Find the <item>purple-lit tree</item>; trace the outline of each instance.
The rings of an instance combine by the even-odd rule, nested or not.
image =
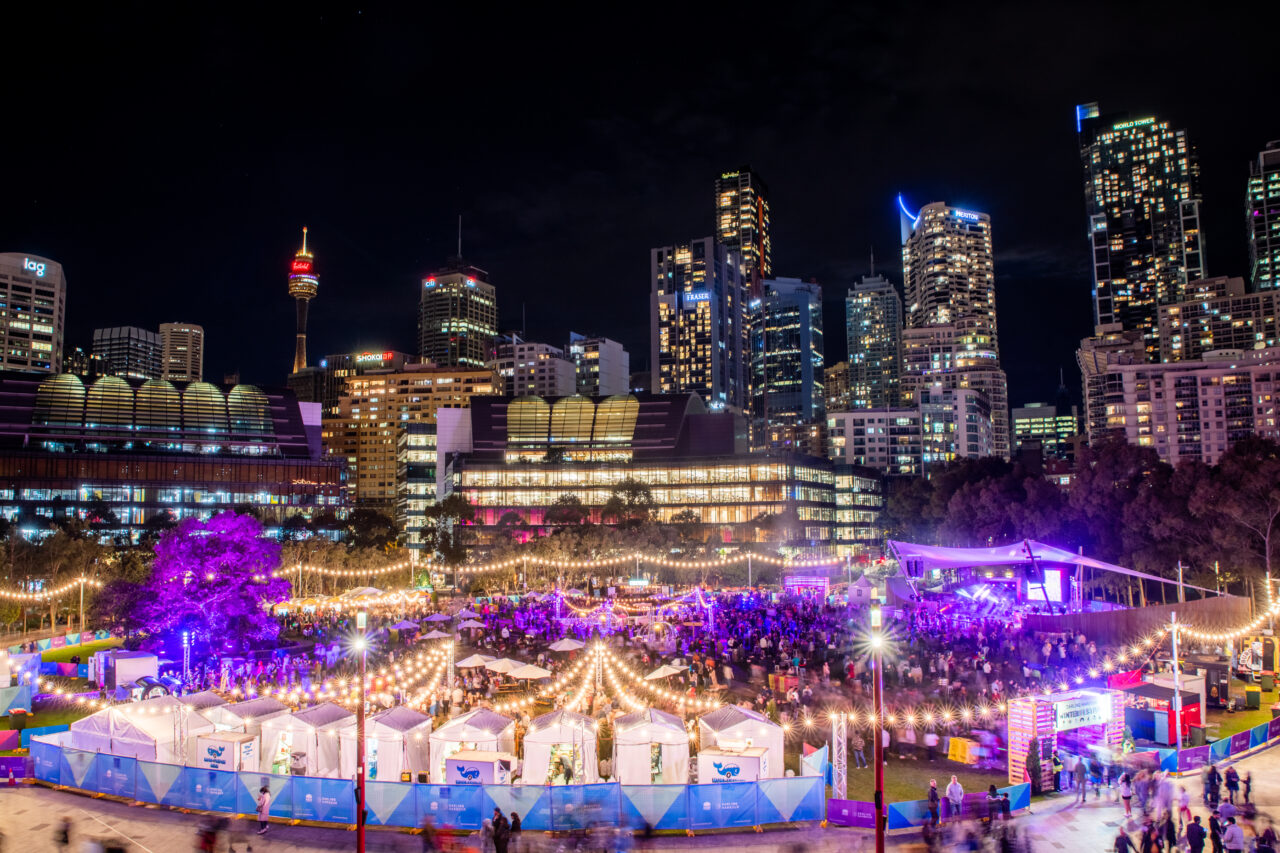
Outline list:
[[[156,558],[152,575],[138,603],[137,621],[145,631],[169,645],[188,630],[194,643],[221,651],[237,651],[274,640],[278,634],[278,624],[264,606],[288,598],[291,589],[288,580],[271,576],[280,564],[280,544],[262,536],[262,525],[251,516],[225,512],[205,522],[189,518],[163,534],[156,545]]]

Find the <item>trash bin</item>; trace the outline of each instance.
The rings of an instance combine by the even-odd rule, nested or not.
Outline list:
[[[1246,701],[1245,705],[1247,710],[1256,710],[1261,708],[1261,691],[1259,685],[1246,685],[1245,692]]]
[[[1261,690],[1267,692],[1271,692],[1275,690],[1275,675],[1270,673],[1264,673],[1261,677]]]
[[[1189,725],[1189,744],[1191,747],[1202,746],[1206,744],[1205,728],[1201,725]]]

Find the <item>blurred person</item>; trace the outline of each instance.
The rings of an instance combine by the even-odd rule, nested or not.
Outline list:
[[[1226,819],[1226,825],[1222,834],[1222,845],[1227,853],[1243,853],[1245,845],[1245,840],[1242,827],[1238,826],[1235,817],[1230,817]]]
[[[1202,824],[1200,816],[1194,816],[1187,825],[1186,834],[1187,843],[1190,853],[1203,853],[1206,839],[1206,832]]]
[[[946,795],[949,805],[949,810],[948,819],[953,819],[958,820],[961,815],[964,793],[963,786],[959,783],[956,775],[953,775],[946,789]]]
[[[259,827],[257,834],[261,836],[266,834],[268,826],[271,801],[272,799],[269,786],[261,786],[256,802],[257,810],[256,808]]]
[[[71,830],[72,825],[70,818],[64,816],[55,828],[53,837],[55,848],[59,851],[64,851],[68,849],[70,844]]]

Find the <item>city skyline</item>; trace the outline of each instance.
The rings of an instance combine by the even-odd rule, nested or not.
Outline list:
[[[148,64],[122,60],[87,87],[40,66],[24,65],[14,81],[26,93],[62,105],[70,134],[101,117],[98,85],[147,80],[123,105],[119,121],[142,120],[163,103],[168,125],[136,152],[110,142],[70,160],[63,141],[37,148],[22,138],[10,143],[29,168],[17,176],[0,223],[5,249],[54,259],[68,271],[66,348],[88,348],[93,327],[136,325],[151,328],[179,316],[207,329],[206,377],[238,370],[247,382],[283,386],[294,310],[278,274],[297,249],[297,229],[307,224],[326,293],[311,307],[311,352],[415,350],[412,315],[421,279],[454,255],[460,213],[464,257],[490,272],[499,296],[499,330],[523,329],[528,339],[560,342],[571,329],[618,339],[634,356],[633,371],[647,367],[647,250],[714,231],[714,179],[746,163],[768,183],[773,272],[823,284],[828,365],[844,360],[843,294],[869,268],[870,249],[894,257],[898,192],[915,206],[939,199],[992,215],[1001,336],[1013,405],[1050,396],[1081,338],[1092,331],[1089,260],[1074,122],[1075,105],[1097,100],[1109,109],[1160,116],[1185,129],[1200,153],[1207,275],[1249,276],[1247,238],[1242,213],[1250,163],[1280,128],[1228,85],[1240,73],[1209,66],[1190,79],[1160,85],[1136,68],[1100,67],[1104,46],[1063,38],[1064,47],[1020,42],[1031,12],[1010,12],[955,63],[978,75],[1016,62],[1040,69],[1036,79],[1002,84],[1003,99],[957,74],[932,74],[896,52],[905,42],[894,17],[851,10],[834,15],[800,13],[777,34],[811,46],[812,68],[775,70],[747,57],[725,69],[682,67],[695,82],[691,92],[676,92],[666,71],[649,81],[573,79],[573,93],[598,97],[605,85],[622,87],[601,107],[584,97],[537,96],[546,113],[537,130],[562,157],[523,145],[516,102],[490,71],[430,85],[441,96],[452,86],[463,104],[494,94],[483,112],[507,131],[468,146],[440,139],[423,148],[420,130],[435,121],[384,109],[398,93],[432,73],[400,47],[425,23],[364,10],[287,21],[324,58],[377,42],[404,56],[403,78],[389,79],[378,62],[346,79],[318,67],[291,71],[283,59],[261,59],[254,45],[287,27],[268,15],[252,38],[218,22],[176,57],[169,82],[145,77]],[[1171,51],[1230,32],[1234,22],[1221,15],[1199,26],[1148,32]],[[762,110],[748,117],[704,96],[716,86],[759,91]],[[325,93],[306,138],[285,134],[298,93]],[[612,59],[591,49],[574,61],[619,70],[644,41],[637,36]],[[142,39],[165,22],[137,26],[122,18],[111,25],[125,39]],[[91,43],[91,15],[67,25],[69,44]],[[945,15],[912,35],[935,45],[946,39]],[[568,79],[563,59],[533,70],[533,81]],[[233,68],[220,94],[200,88],[208,72]],[[902,288],[901,268],[881,260],[878,269]],[[504,33],[493,33],[494,46],[529,51]],[[1113,26],[1133,25],[1138,13],[1125,11]],[[192,285],[180,293],[171,286],[177,273]],[[380,122],[355,121],[377,107]],[[1047,305],[1054,323],[1035,325]],[[183,164],[175,182],[164,164]],[[547,56],[559,36],[546,34]]]

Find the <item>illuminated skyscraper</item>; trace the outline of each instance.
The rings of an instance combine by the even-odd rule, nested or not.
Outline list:
[[[901,401],[899,382],[902,363],[902,301],[892,283],[882,276],[865,277],[848,291],[846,299],[846,329],[848,353],[848,404],[850,408],[885,408],[899,405]]]
[[[92,334],[92,355],[106,365],[111,376],[141,379],[160,379],[162,375],[162,349],[160,336],[157,332],[133,326],[95,329]]]
[[[424,278],[420,295],[418,326],[418,351],[422,359],[443,367],[484,367],[497,334],[496,289],[487,282],[487,272],[467,264],[455,257],[450,265]]]
[[[203,377],[203,351],[204,331],[201,326],[187,323],[165,323],[160,325],[159,331],[161,342],[161,378],[171,381],[201,381]]]
[[[768,426],[797,425],[821,421],[825,412],[822,295],[821,285],[792,278],[780,278],[763,281],[763,296],[752,302],[751,391],[754,446],[764,446],[766,433],[762,428]]]
[[[743,278],[738,255],[709,236],[683,244],[651,249],[651,387],[655,394],[698,393],[712,409],[728,408],[742,413],[747,407],[748,356],[750,351],[747,288]]]
[[[306,337],[309,303],[318,293],[318,278],[315,274],[313,254],[307,249],[307,228],[303,227],[303,247],[297,252],[291,263],[288,281],[289,294],[296,300],[296,345],[292,373],[297,373],[307,366],[306,345]]]
[[[1172,128],[1168,122],[1151,116],[1132,118],[1126,114],[1101,115],[1097,103],[1077,106],[1077,125],[1085,183],[1085,199],[1094,274],[1095,325],[1121,324],[1124,329],[1141,331],[1148,360],[1159,360],[1158,322],[1158,306],[1184,300],[1187,282],[1204,278],[1203,244],[1200,233],[1199,169],[1195,152],[1184,130]]]
[[[754,295],[760,295],[762,281],[772,275],[768,190],[761,178],[747,166],[738,170],[723,173],[716,179],[716,238],[723,245],[739,254],[744,278]]]
[[[1253,290],[1258,291],[1280,289],[1280,139],[1268,143],[1255,162],[1251,162],[1247,198],[1247,213]]]
[[[0,368],[7,370],[57,373],[62,365],[65,312],[66,285],[61,264],[46,258],[20,253],[2,253],[0,257],[0,299],[5,307],[0,313]]]

